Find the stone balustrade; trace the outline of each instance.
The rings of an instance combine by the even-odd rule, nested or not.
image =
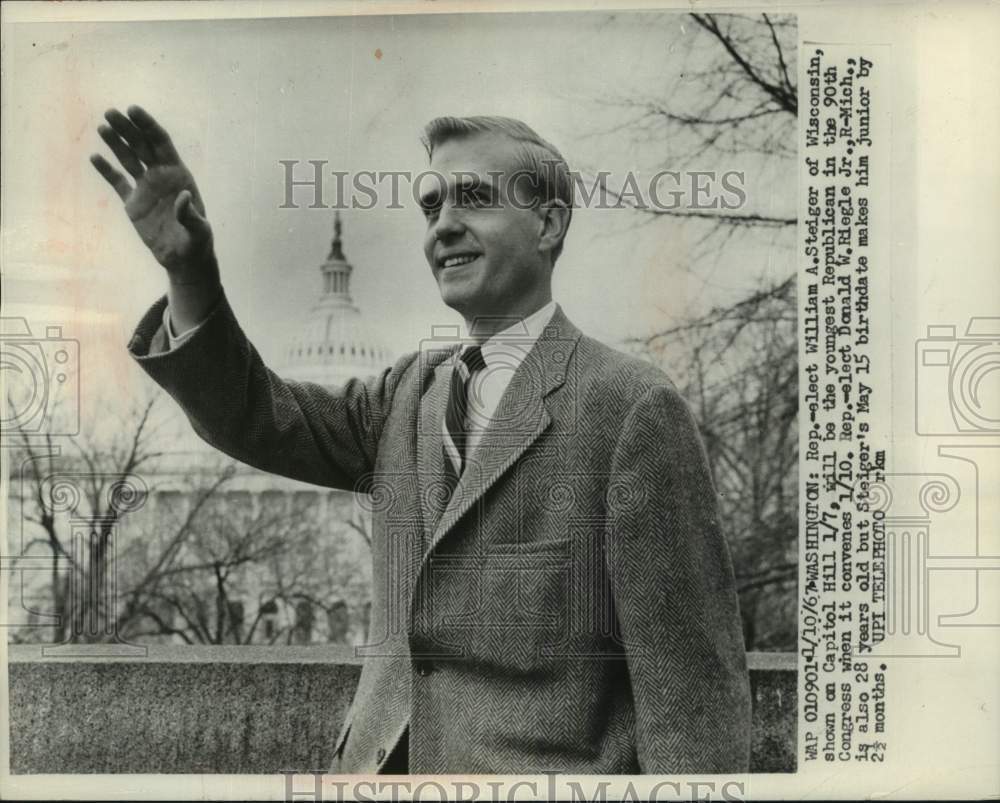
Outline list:
[[[318,646],[296,647],[149,647],[143,657],[95,657],[43,654],[41,645],[9,646],[10,760],[12,773],[267,773],[325,771],[360,673],[360,662],[351,648]],[[754,702],[752,770],[758,773],[795,770],[796,699],[796,660],[794,654],[752,653],[749,658]]]

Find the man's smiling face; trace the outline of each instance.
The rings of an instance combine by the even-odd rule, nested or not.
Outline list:
[[[504,135],[489,133],[446,140],[434,149],[430,169],[435,175],[425,177],[420,186],[421,203],[427,222],[424,244],[425,255],[437,281],[442,300],[469,320],[479,316],[521,316],[529,314],[550,300],[551,263],[538,246],[544,222],[536,210],[528,207],[529,195],[522,185],[517,204],[510,196],[509,178],[519,170],[517,143]],[[518,183],[530,186],[530,179]]]

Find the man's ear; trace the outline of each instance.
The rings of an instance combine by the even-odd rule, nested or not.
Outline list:
[[[538,210],[540,221],[539,250],[550,251],[558,246],[563,240],[569,227],[572,211],[566,203],[559,199],[553,199],[539,205]]]

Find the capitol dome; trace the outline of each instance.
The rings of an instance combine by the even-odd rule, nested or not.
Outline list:
[[[365,378],[379,372],[392,363],[392,355],[381,340],[367,325],[359,309],[354,305],[350,292],[350,279],[353,269],[343,253],[340,215],[335,212],[334,235],[329,254],[320,267],[321,294],[301,325],[296,327],[283,352],[282,377],[292,380],[313,382],[330,387],[341,385],[351,378]]]

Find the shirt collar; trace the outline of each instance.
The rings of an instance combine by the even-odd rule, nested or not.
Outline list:
[[[528,316],[488,338],[481,346],[482,354],[486,364],[502,363],[506,366],[519,365],[530,351],[554,315],[557,306],[555,300],[550,300],[547,304]],[[472,345],[466,342],[458,353],[463,353]]]

